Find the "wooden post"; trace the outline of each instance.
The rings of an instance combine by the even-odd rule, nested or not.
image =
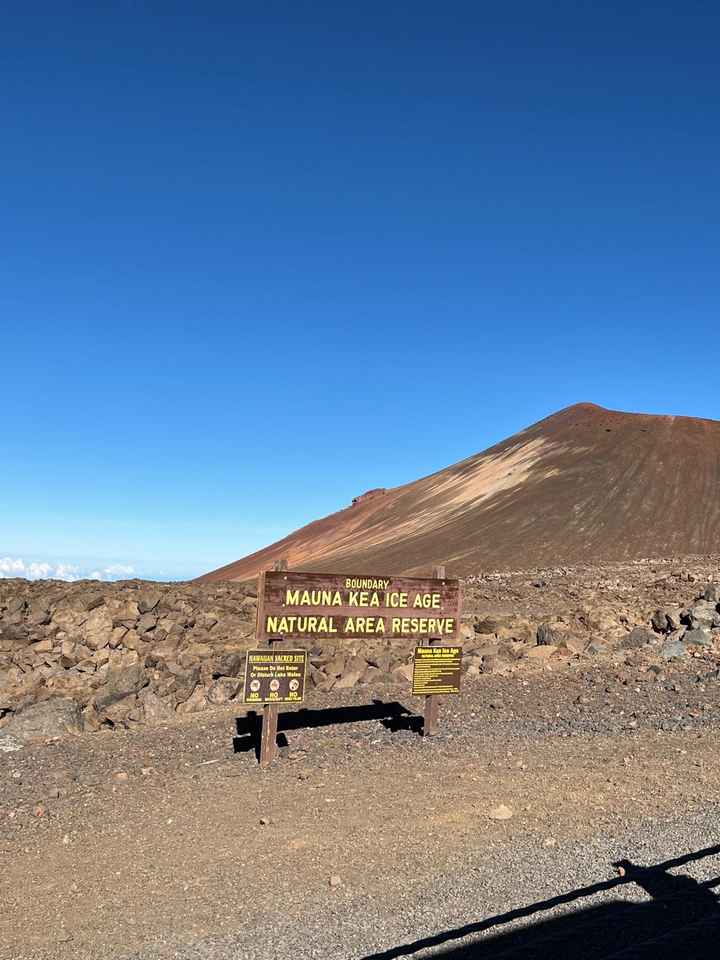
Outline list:
[[[265,703],[263,711],[260,750],[260,768],[267,768],[272,762],[276,754],[277,742],[278,713],[279,707],[277,703]],[[274,562],[274,571],[284,571],[288,569],[288,563],[285,558]],[[273,643],[280,642],[282,637],[267,639],[271,648]]]
[[[423,736],[428,737],[433,735],[437,732],[440,698],[436,695],[429,695],[425,697],[424,713]],[[437,579],[445,579],[445,565],[434,565],[432,576]],[[429,641],[429,645],[435,645],[439,640],[432,637]]]

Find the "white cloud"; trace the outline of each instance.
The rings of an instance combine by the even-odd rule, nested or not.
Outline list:
[[[31,580],[48,579],[56,579],[66,581],[76,581],[81,579],[110,580],[124,579],[133,576],[135,572],[133,566],[121,564],[113,564],[101,569],[96,569],[90,572],[75,565],[62,562],[55,563],[34,561],[27,561],[21,558],[7,556],[0,558],[0,579],[17,577]]]
[[[117,578],[132,577],[135,573],[134,567],[130,565],[114,564],[105,568],[102,572],[106,578]]]

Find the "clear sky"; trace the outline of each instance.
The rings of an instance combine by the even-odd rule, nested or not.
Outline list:
[[[0,36],[1,147],[0,280],[1,371],[0,573],[57,569],[177,577],[199,574],[258,548],[374,486],[394,486],[452,463],[571,403],[586,399],[613,408],[720,418],[719,236],[720,214],[720,6],[711,2],[422,2],[126,2],[107,4],[39,2],[6,6]]]

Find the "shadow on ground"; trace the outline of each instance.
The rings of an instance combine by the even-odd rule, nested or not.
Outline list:
[[[701,883],[686,875],[668,872],[690,862],[720,854],[719,844],[649,868],[638,866],[628,861],[619,861],[620,876],[546,900],[423,938],[362,958],[366,960],[395,960],[416,955],[447,960],[583,960],[720,960],[720,905],[712,889],[720,884],[720,877]],[[544,920],[539,915],[553,908],[580,903],[583,899],[627,884],[637,884],[652,898],[649,902],[635,903],[617,899],[586,907]],[[508,923],[526,920],[531,922],[506,932],[494,930]],[[475,937],[477,942],[456,942]]]
[[[282,712],[278,714],[278,733],[277,744],[281,749],[289,746],[285,731],[314,728],[370,721],[380,721],[384,727],[392,732],[408,730],[421,734],[423,727],[423,717],[412,714],[405,706],[396,701],[390,702],[375,700],[370,704],[334,708],[316,709],[302,709]],[[236,735],[233,740],[233,749],[235,753],[248,752],[254,750],[259,757],[260,736],[262,715],[251,710],[246,716],[236,718]]]

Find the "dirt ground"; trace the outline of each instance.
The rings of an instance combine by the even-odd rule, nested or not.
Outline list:
[[[268,932],[286,926],[310,930],[299,955],[351,958],[392,943],[392,921],[442,876],[451,890],[498,857],[528,871],[529,850],[553,853],[573,872],[573,845],[635,829],[714,812],[720,799],[717,735],[720,724],[720,681],[714,664],[707,659],[669,664],[660,671],[628,663],[564,663],[523,678],[487,675],[467,682],[461,696],[444,700],[440,735],[424,740],[417,731],[422,703],[397,686],[373,702],[366,690],[326,696],[281,719],[281,755],[271,770],[260,770],[254,753],[252,727],[241,710],[222,708],[158,728],[68,738],[0,755],[0,945],[2,960],[183,956],[284,957],[284,934],[269,947]],[[605,878],[616,875],[608,863],[597,866]]]

